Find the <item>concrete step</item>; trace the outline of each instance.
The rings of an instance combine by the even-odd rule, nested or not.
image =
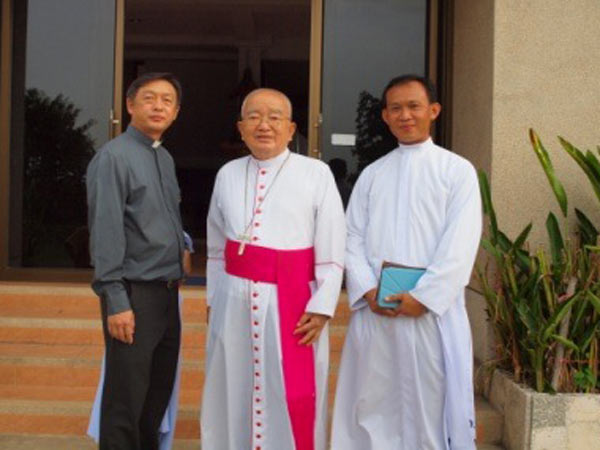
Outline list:
[[[18,433],[23,434],[74,435],[84,435],[87,429],[91,407],[91,401],[48,401],[13,399],[0,399],[0,434]],[[198,439],[200,434],[199,427],[199,404],[181,404],[179,408],[175,436],[181,439]]]
[[[475,401],[477,432],[477,442],[481,444],[494,445],[500,445],[502,441],[503,427],[503,417],[485,398],[477,396]]]
[[[0,435],[6,433],[41,434],[74,435],[83,435],[87,428],[91,406],[91,402],[79,401],[48,401],[13,399],[1,399],[0,404]],[[176,434],[177,439],[199,439],[199,400],[189,404],[186,398],[182,398],[178,415]],[[477,435],[478,449],[487,449],[500,448],[501,440],[497,436],[497,431],[488,428],[491,424],[488,411],[482,411],[482,400],[477,400],[477,418],[478,424]],[[479,426],[484,422],[488,424],[487,428]]]
[[[10,434],[0,435],[0,448],[4,449],[19,450],[93,450],[97,448],[96,444],[88,437],[76,436],[25,435]],[[173,450],[198,450],[200,449],[198,440],[194,439],[187,440],[181,439],[176,439],[173,446]],[[495,445],[485,444],[481,445],[477,445],[477,450],[503,450],[503,447]]]
[[[0,283],[0,448],[81,449],[94,448],[94,444],[84,436],[100,372],[101,359],[104,351],[97,299],[89,287],[81,285]],[[182,291],[184,299],[183,314],[182,375],[176,449],[198,448],[199,425],[198,421],[204,372],[204,352],[206,329],[205,289],[185,287]],[[343,294],[330,328],[331,365],[329,380],[329,405],[333,404],[338,367],[350,312],[345,294]],[[479,450],[492,450],[502,434],[502,418],[485,400],[477,398],[477,413]]]
[[[90,438],[82,436],[65,436],[39,435],[5,434],[0,434],[0,449],[21,450],[97,450],[97,446]],[[199,441],[196,439],[176,439],[172,448],[174,450],[199,450]]]
[[[58,318],[85,319],[98,319],[100,314],[98,300],[91,288],[81,285],[66,286],[27,285],[0,283],[0,317],[31,318]],[[184,287],[181,291],[183,299],[183,314],[184,322],[206,323],[206,289],[199,287]],[[346,325],[351,314],[347,299],[347,294],[343,292],[330,325]]]

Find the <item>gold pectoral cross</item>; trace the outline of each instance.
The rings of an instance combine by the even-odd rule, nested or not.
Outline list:
[[[247,234],[241,234],[237,236],[240,241],[240,245],[238,249],[238,255],[243,255],[245,248],[246,243],[251,241],[250,240],[250,236]]]

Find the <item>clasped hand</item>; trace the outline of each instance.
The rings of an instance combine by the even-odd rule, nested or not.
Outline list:
[[[313,313],[304,313],[300,319],[293,333],[295,335],[300,334],[304,336],[300,339],[299,344],[308,346],[314,343],[319,337],[323,328],[329,319],[329,316]]]
[[[378,305],[376,299],[376,289],[370,289],[364,296],[370,308],[374,313],[391,318],[400,316],[413,317],[419,317],[427,312],[427,308],[407,292],[398,293],[387,297],[385,301],[392,302],[396,302],[399,304],[394,308],[383,308]]]

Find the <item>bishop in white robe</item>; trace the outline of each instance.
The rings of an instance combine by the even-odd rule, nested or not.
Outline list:
[[[201,416],[202,449],[325,450],[326,443],[327,389],[329,345],[326,319],[334,314],[342,281],[345,240],[345,224],[342,203],[332,175],[327,164],[291,152],[285,147],[291,135],[288,128],[291,109],[288,99],[277,91],[262,89],[249,94],[242,108],[242,118],[238,126],[253,155],[231,161],[220,170],[216,178],[207,221],[207,300],[210,307],[210,315]],[[278,280],[267,278],[274,272],[288,280],[300,276],[300,282],[286,287]],[[294,305],[290,298],[300,291],[305,292],[303,303]],[[309,391],[299,392],[297,384],[308,386]],[[313,319],[322,325],[309,331]],[[303,347],[306,351],[297,358],[294,353]],[[315,342],[306,347],[313,337]]]
[[[346,253],[347,287],[352,314],[342,356],[334,409],[332,433],[332,450],[405,450],[474,449],[475,427],[472,368],[472,349],[470,328],[465,306],[464,288],[469,281],[480,238],[482,220],[480,197],[476,172],[467,160],[434,144],[429,136],[430,125],[439,112],[439,105],[431,100],[421,78],[412,76],[393,79],[385,90],[386,103],[383,118],[401,143],[398,147],[366,168],[355,185],[347,211],[348,236]],[[383,261],[425,268],[425,273],[409,293],[399,293],[393,298],[401,301],[395,310],[383,310],[374,303],[374,294]]]

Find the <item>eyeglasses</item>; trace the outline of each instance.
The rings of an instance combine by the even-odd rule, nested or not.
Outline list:
[[[263,115],[256,113],[251,113],[241,119],[242,121],[253,127],[259,126],[264,120],[268,125],[274,128],[280,128],[286,120],[291,120],[290,118],[282,115],[277,114],[273,114]]]

